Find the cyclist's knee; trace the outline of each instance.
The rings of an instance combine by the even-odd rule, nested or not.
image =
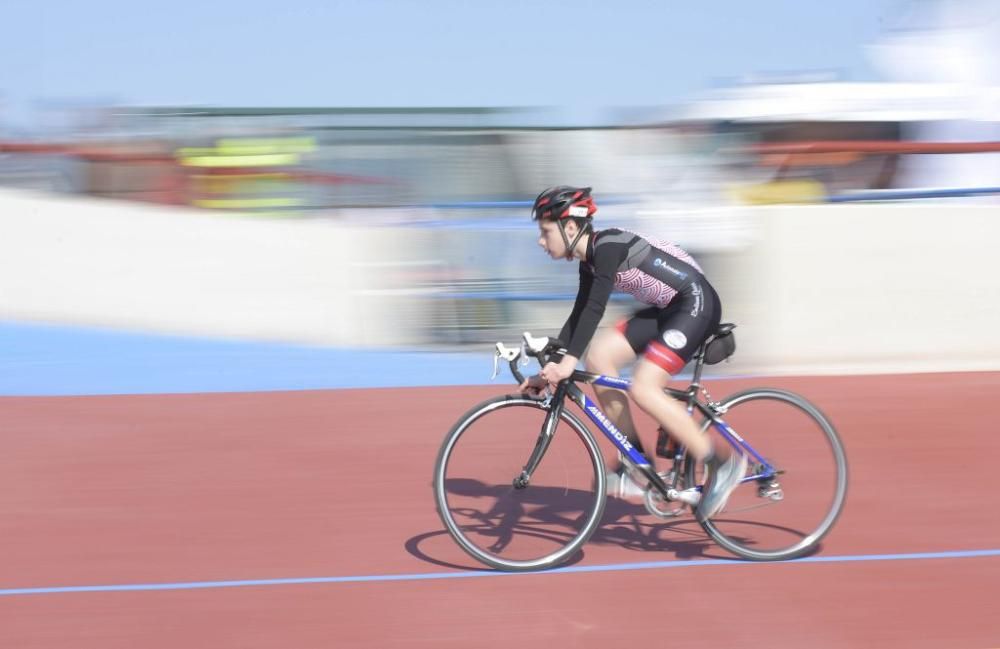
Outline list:
[[[615,375],[617,372],[617,368],[615,368],[604,359],[600,358],[596,358],[589,354],[584,359],[584,365],[587,372],[605,375]]]
[[[602,332],[595,339],[588,350],[584,360],[585,367],[591,372],[603,374],[617,375],[626,365],[634,359],[634,354],[623,336],[617,332]]]
[[[662,388],[656,383],[635,379],[629,390],[629,394],[633,401],[641,408],[645,410],[658,399],[663,397]]]
[[[615,375],[620,368],[617,367],[611,355],[607,352],[606,348],[599,346],[592,346],[585,355],[584,360],[585,367],[589,372],[608,375]]]

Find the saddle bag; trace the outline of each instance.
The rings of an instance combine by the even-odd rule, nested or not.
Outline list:
[[[704,362],[707,364],[715,364],[719,363],[733,355],[736,349],[735,337],[732,330],[722,335],[713,337],[708,343],[705,351]]]

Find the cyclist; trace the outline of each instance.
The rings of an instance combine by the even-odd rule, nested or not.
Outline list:
[[[588,187],[555,186],[542,191],[533,204],[532,218],[539,226],[538,244],[552,259],[579,260],[579,287],[574,306],[558,337],[567,350],[560,360],[546,363],[538,375],[527,378],[520,386],[521,392],[536,395],[570,377],[589,344],[584,364],[589,372],[617,376],[623,367],[637,360],[629,393],[635,403],[693,455],[709,467],[709,477],[695,515],[703,521],[719,512],[745,472],[748,460],[725,443],[714,445],[709,437],[702,434],[684,406],[663,392],[669,381],[689,361],[702,342],[715,333],[720,322],[721,306],[718,296],[693,258],[677,246],[615,228],[594,230],[592,220],[597,209]],[[594,386],[595,392],[608,417],[646,457],[629,411],[628,397],[616,389]],[[617,288],[649,306],[593,338],[612,291]],[[620,494],[636,495],[637,485],[627,486],[628,477],[622,465],[612,475]]]

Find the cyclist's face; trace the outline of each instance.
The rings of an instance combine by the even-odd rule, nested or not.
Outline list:
[[[564,258],[567,252],[566,245],[557,222],[553,221],[539,221],[539,227],[540,235],[538,240],[538,244],[551,258],[556,259]],[[572,240],[576,233],[576,224],[569,220],[565,225],[566,231],[566,235]]]

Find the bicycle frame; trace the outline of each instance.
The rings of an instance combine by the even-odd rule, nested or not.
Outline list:
[[[629,462],[633,464],[663,497],[672,500],[673,485],[668,486],[655,471],[652,463],[629,442],[627,438],[607,417],[596,402],[590,399],[576,383],[586,383],[626,391],[631,387],[631,381],[622,378],[595,374],[576,370],[569,379],[559,385],[550,402],[552,408],[547,418],[537,444],[519,480],[525,485],[544,454],[554,433],[566,396],[570,398],[604,434]],[[703,361],[700,355],[696,360],[695,375],[687,390],[667,388],[666,392],[675,399],[687,402],[689,413],[700,412],[729,444],[739,451],[740,449],[756,462],[756,471],[751,475],[744,477],[742,482],[769,480],[779,472],[741,436],[719,416],[718,411],[709,404],[704,403],[697,398]],[[682,447],[675,457],[675,462],[685,454]],[[691,487],[700,492],[703,486]]]

